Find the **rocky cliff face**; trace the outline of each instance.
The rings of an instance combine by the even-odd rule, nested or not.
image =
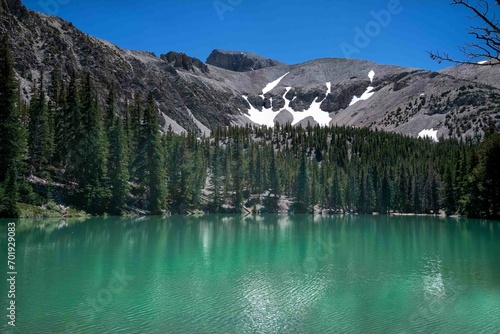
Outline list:
[[[4,13],[2,12],[7,12],[12,13],[12,14],[17,16],[21,16],[27,13],[27,10],[20,0],[0,0],[0,14]]]
[[[202,73],[209,73],[208,66],[198,59],[196,58],[190,57],[183,53],[173,52],[168,53],[160,56],[160,58],[175,68],[178,68],[193,72],[193,73],[197,73],[197,70]]]
[[[461,79],[468,80],[483,84],[492,86],[500,89],[500,65],[490,66],[479,66],[468,64],[461,64],[444,69],[439,73],[445,74]]]
[[[206,63],[215,66],[232,71],[243,72],[252,71],[273,66],[284,65],[284,63],[271,59],[266,58],[252,53],[245,52],[218,50],[214,50],[207,59]]]
[[[446,70],[439,73],[393,66],[386,66],[367,61],[347,59],[319,59],[296,65],[289,65],[249,53],[214,50],[205,63],[182,53],[169,52],[158,57],[152,53],[122,49],[108,42],[89,36],[75,28],[72,24],[59,18],[27,10],[18,0],[0,0],[0,34],[7,33],[14,49],[15,69],[25,98],[29,97],[42,70],[48,82],[54,73],[60,73],[67,82],[72,73],[90,73],[102,103],[113,86],[123,104],[137,93],[153,92],[158,107],[160,123],[166,128],[170,125],[177,133],[190,129],[204,134],[217,127],[233,124],[263,124],[271,126],[276,122],[298,124],[333,124],[369,127],[416,136],[424,129],[434,129],[441,137],[481,136],[481,129],[491,120],[500,123],[500,90],[498,86],[498,67],[483,67],[479,70],[464,68]]]
[[[0,17],[0,34],[6,33],[10,37],[15,61],[15,69],[25,98],[29,97],[39,77],[42,69],[47,82],[54,73],[60,73],[67,83],[72,73],[90,73],[101,101],[104,102],[107,93],[113,86],[119,93],[119,98],[124,105],[126,100],[131,100],[136,92],[146,93],[152,90],[160,112],[160,123],[167,128],[170,124],[178,133],[190,128],[201,133],[218,126],[239,122],[240,117],[237,108],[241,103],[240,98],[224,85],[207,85],[199,79],[208,80],[209,73],[208,66],[199,60],[179,53],[167,53],[159,58],[150,52],[124,50],[110,43],[85,34],[77,29],[70,23],[59,18],[34,12],[15,5],[15,1],[2,0],[3,12]]]

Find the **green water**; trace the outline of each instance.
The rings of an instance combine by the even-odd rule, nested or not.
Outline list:
[[[498,333],[500,329],[500,222],[412,217],[389,217],[355,216],[339,217],[283,216],[271,215],[261,217],[219,216],[128,219],[95,219],[65,224],[46,222],[33,229],[27,221],[17,221],[16,329],[7,326],[6,309],[8,287],[5,278],[0,283],[1,318],[0,333],[333,333],[357,332],[362,333]],[[0,231],[1,278],[6,274],[6,222],[2,220]]]

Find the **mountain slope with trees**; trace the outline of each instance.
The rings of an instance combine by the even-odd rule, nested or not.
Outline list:
[[[249,54],[239,57],[252,64],[231,70],[209,65],[183,54],[171,52],[159,57],[146,52],[128,51],[84,34],[64,20],[27,10],[19,0],[3,0],[0,5],[0,123],[0,217],[17,217],[29,214],[29,208],[70,207],[95,215],[153,214],[207,212],[378,213],[458,214],[473,217],[498,219],[500,215],[500,136],[497,131],[500,120],[500,90],[494,78],[498,67],[482,66],[480,71],[471,63],[437,73],[350,59],[321,59],[295,65],[288,65]],[[290,121],[313,105],[332,119],[328,126],[320,127],[312,117],[304,118],[294,127]],[[256,126],[247,117],[249,110],[279,114],[273,127]],[[415,138],[422,129],[435,129],[441,139],[439,143]],[[218,51],[213,64],[222,65],[236,53]]]
[[[0,216],[16,217],[22,214],[18,203],[40,206],[53,202],[74,207],[92,214],[122,214],[134,212],[141,214],[186,213],[200,211],[210,212],[375,213],[396,213],[459,214],[471,217],[500,218],[500,137],[493,122],[484,128],[485,140],[480,143],[471,139],[467,141],[445,140],[439,143],[386,132],[342,126],[334,127],[277,125],[273,128],[251,126],[218,128],[209,136],[199,137],[194,130],[178,135],[171,130],[161,133],[153,93],[137,94],[133,102],[120,106],[113,90],[109,91],[105,109],[99,106],[95,85],[88,73],[75,74],[67,87],[56,76],[47,88],[41,79],[36,93],[27,105],[20,99],[8,39],[3,37],[0,47],[0,107],[1,112],[0,153]]]

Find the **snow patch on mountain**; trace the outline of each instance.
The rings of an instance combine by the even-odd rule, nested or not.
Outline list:
[[[294,111],[290,111],[293,116],[294,120],[291,125],[295,125],[304,119],[310,116],[313,117],[316,122],[321,126],[329,126],[331,119],[328,112],[321,110],[320,106],[322,101],[318,102],[314,101],[309,108],[309,109],[299,112]]]
[[[371,87],[368,87],[366,91],[359,97],[354,96],[349,106],[351,106],[355,104],[360,101],[369,99],[374,93],[375,92],[370,92],[375,88],[370,86]]]
[[[247,117],[253,122],[260,125],[264,125],[270,127],[274,127],[274,119],[278,113],[273,111],[272,108],[265,108],[261,111],[257,109],[248,101],[248,97],[244,95],[242,97],[247,101],[250,106],[250,108],[247,112],[248,115],[244,115]]]
[[[260,125],[265,125],[272,128],[275,124],[274,119],[281,111],[286,110],[292,114],[293,118],[292,125],[296,125],[306,118],[311,117],[321,126],[329,126],[331,119],[328,112],[321,110],[321,105],[325,98],[320,101],[316,100],[312,102],[309,108],[303,111],[294,111],[290,106],[291,101],[285,97],[292,88],[293,87],[287,87],[283,97],[285,104],[284,108],[278,111],[273,111],[272,106],[272,97],[270,100],[271,107],[262,109],[262,111],[255,108],[248,100],[248,96],[242,96],[250,106],[250,108],[245,115],[248,118],[253,122]],[[327,89],[326,97],[331,94],[331,82],[326,83]],[[278,82],[282,80],[283,76]]]
[[[375,74],[374,70],[371,70],[368,75],[369,79],[370,77],[370,82],[373,82],[374,76],[375,78]]]
[[[369,86],[366,90],[360,97],[354,96],[349,106],[351,106],[355,104],[360,101],[369,99],[375,93],[371,91],[375,88],[373,86]],[[371,70],[368,75],[369,78],[371,83],[373,83],[373,80],[375,76],[375,74],[374,70]]]
[[[283,78],[289,74],[289,72],[288,72],[281,77],[272,82],[268,83],[262,91],[262,96],[274,89],[281,81]]]
[[[438,131],[437,130],[429,129],[424,129],[418,134],[418,138],[429,138],[436,142],[439,142],[437,135]]]
[[[329,115],[329,113],[324,111],[320,107],[322,103],[331,92],[331,82],[326,83],[327,88],[327,92],[325,97],[326,98],[320,101],[317,99],[311,103],[310,107],[306,110],[298,112],[288,109],[292,115],[294,120],[293,119],[292,126],[297,124],[304,119],[310,116],[321,126],[329,126],[332,119]],[[290,101],[289,102],[285,97],[286,105],[289,105]]]

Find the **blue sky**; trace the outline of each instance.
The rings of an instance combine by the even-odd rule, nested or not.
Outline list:
[[[367,0],[346,1],[334,0],[166,0],[133,1],[128,0],[23,0],[24,4],[31,9],[59,16],[71,22],[86,33],[109,41],[123,48],[150,51],[158,55],[172,51],[184,52],[204,61],[214,48],[252,52],[291,64],[299,63],[317,58],[346,56],[383,63],[435,70],[452,65],[448,63],[439,64],[429,58],[427,50],[448,51],[452,56],[461,57],[457,47],[470,40],[467,34],[467,27],[472,23],[468,18],[468,12],[458,6],[449,6],[450,0],[385,0],[381,1]],[[383,21],[378,21],[373,14],[382,12],[390,15],[382,15]]]

